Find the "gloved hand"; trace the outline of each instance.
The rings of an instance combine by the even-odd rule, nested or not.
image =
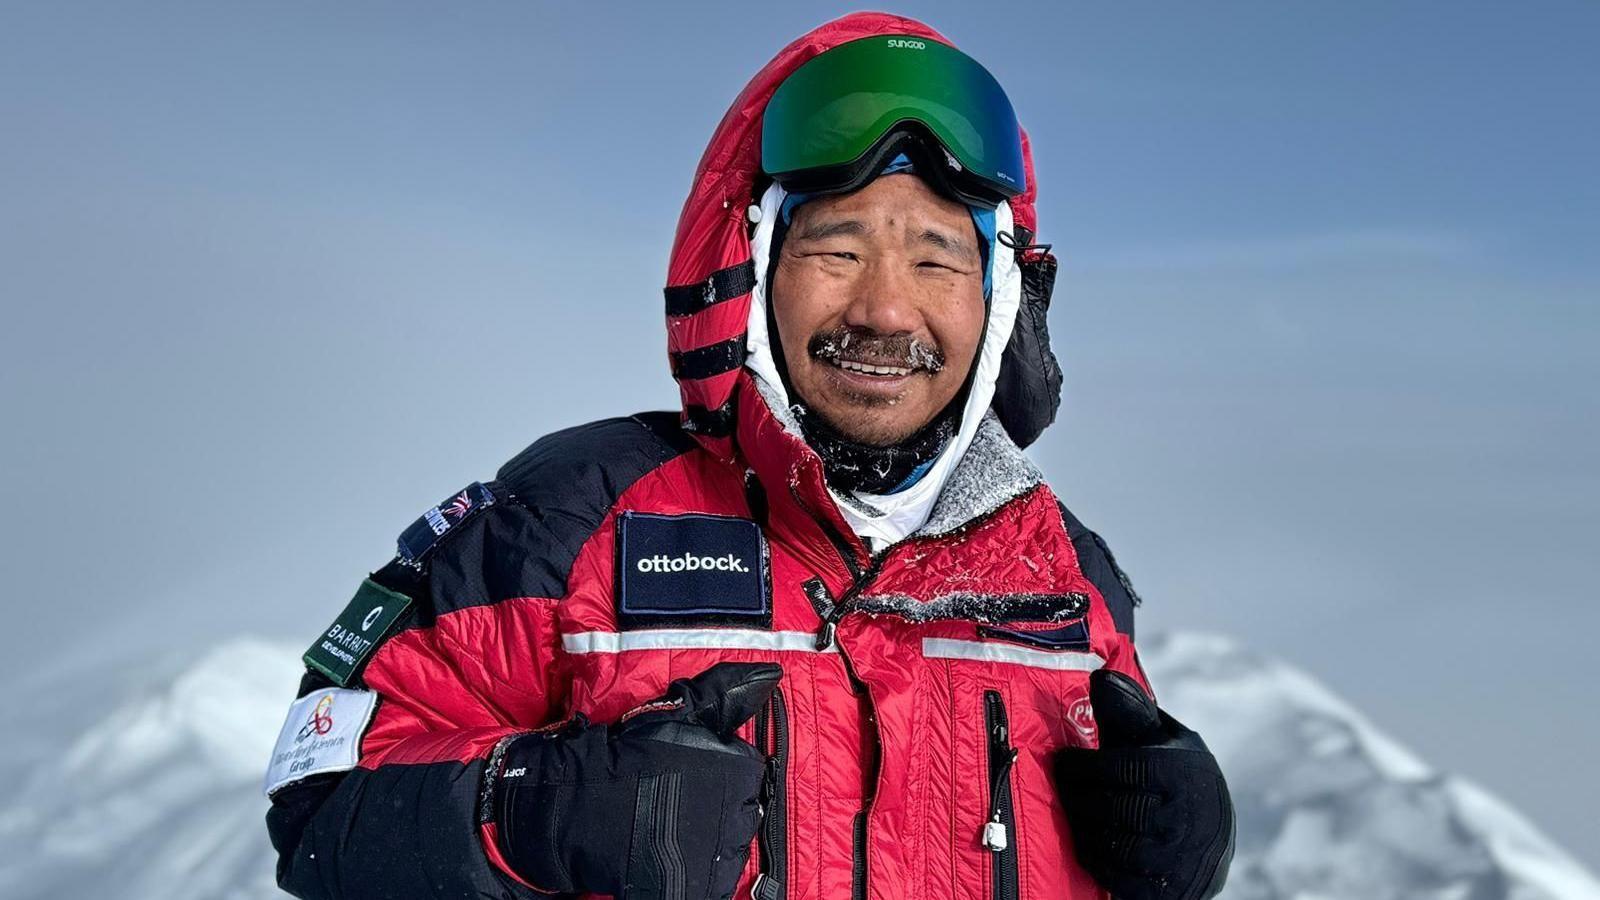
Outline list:
[[[764,755],[733,732],[767,702],[782,673],[775,664],[719,663],[693,678],[674,681],[662,698],[638,706],[613,725],[591,725],[581,720],[555,733],[518,736],[507,746],[493,797],[501,852],[514,872],[541,889],[558,892],[594,892],[632,900],[695,900],[731,897],[759,823],[757,799],[764,772]]]
[[[1091,674],[1090,697],[1099,731],[1100,749],[1064,749],[1055,760],[1056,783],[1068,817],[1080,863],[1118,900],[1206,900],[1221,891],[1234,852],[1235,828],[1234,811],[1222,773],[1200,736],[1163,712],[1132,678],[1103,668]]]

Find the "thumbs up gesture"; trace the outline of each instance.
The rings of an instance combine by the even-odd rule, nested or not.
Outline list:
[[[676,898],[714,900],[731,897],[759,822],[758,795],[765,770],[765,756],[734,733],[770,698],[783,672],[776,664],[720,663],[691,678],[673,682],[663,696],[638,706],[610,725],[591,724],[580,718],[564,729],[514,738],[492,776],[491,800],[502,854],[517,876],[547,893],[601,893],[623,899]]]
[[[1102,669],[1091,674],[1090,698],[1099,732],[1099,748],[1061,750],[1055,761],[1056,782],[1070,825],[1080,863],[1118,900],[1207,900],[1221,891],[1233,855],[1235,834],[1234,810],[1222,772],[1200,736],[1161,710],[1134,680],[1118,672]]]

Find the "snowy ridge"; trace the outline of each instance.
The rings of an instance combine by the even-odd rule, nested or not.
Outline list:
[[[1382,900],[1600,900],[1600,882],[1502,802],[1469,782],[1437,772],[1372,726],[1366,719],[1302,671],[1245,652],[1225,638],[1187,634],[1142,641],[1140,655],[1163,706],[1203,735],[1220,760],[1239,812],[1239,850],[1224,897],[1234,900],[1321,900],[1326,897]]]
[[[1222,638],[1183,635],[1144,640],[1140,654],[1165,707],[1204,735],[1221,760],[1240,812],[1240,850],[1225,898],[1252,900],[1600,900],[1600,883],[1505,804],[1468,782],[1437,773],[1312,679],[1281,663],[1254,656]],[[0,896],[22,900],[105,898],[128,900],[262,900],[277,898],[259,788],[261,774],[301,671],[297,646],[243,639],[222,645],[155,689],[138,690],[110,714],[59,742],[63,752],[0,779]]]
[[[159,690],[142,692],[65,744],[60,757],[19,777],[7,772],[0,810],[0,896],[17,900],[156,900],[260,900],[286,897],[276,889],[263,819],[268,804],[260,795],[260,778],[302,670],[296,647],[246,639],[219,646]]]

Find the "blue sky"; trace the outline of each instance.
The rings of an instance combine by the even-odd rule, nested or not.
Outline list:
[[[665,364],[659,294],[676,214],[709,131],[742,85],[785,41],[848,8],[835,4],[451,5],[50,3],[0,9],[0,295],[6,326],[0,471],[11,512],[0,524],[10,628],[0,639],[0,676],[42,680],[95,659],[193,655],[204,642],[243,631],[310,639],[419,512],[556,426],[676,402]],[[1006,87],[1035,142],[1042,234],[1064,260],[1051,321],[1068,380],[1063,415],[1034,452],[1077,515],[1105,534],[1146,598],[1140,628],[1218,630],[1306,667],[1427,758],[1503,793],[1589,862],[1600,866],[1600,783],[1593,766],[1599,532],[1600,238],[1600,6],[1584,3],[1298,3],[1004,5],[902,3],[988,65]]]

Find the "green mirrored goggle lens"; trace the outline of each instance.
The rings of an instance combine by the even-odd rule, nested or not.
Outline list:
[[[878,140],[897,125],[911,120],[922,124],[965,169],[961,177],[975,179],[1001,197],[1014,197],[1027,189],[1019,130],[1013,107],[997,81],[982,66],[958,50],[935,41],[905,36],[874,36],[839,45],[802,64],[780,84],[768,104],[763,117],[762,162],[764,171],[781,182],[786,174],[828,167],[844,167],[862,158]]]

